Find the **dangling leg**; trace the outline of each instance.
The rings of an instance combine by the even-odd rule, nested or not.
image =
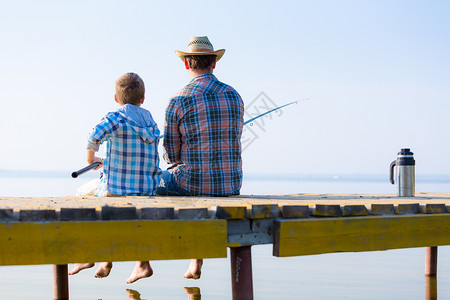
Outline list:
[[[112,262],[102,262],[94,275],[97,278],[103,278],[108,276],[112,268]]]
[[[191,261],[188,269],[184,275],[185,278],[190,279],[199,279],[201,275],[201,271],[203,263],[203,259],[191,259]]]
[[[135,267],[130,276],[125,282],[129,284],[134,282],[140,279],[149,277],[153,275],[153,271],[149,262],[150,261],[137,261]]]
[[[74,275],[81,271],[82,270],[90,268],[94,266],[96,264],[92,263],[75,263],[73,267],[68,273],[70,275]]]

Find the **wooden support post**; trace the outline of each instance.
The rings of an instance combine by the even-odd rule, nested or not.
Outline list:
[[[428,276],[436,276],[437,274],[437,255],[438,251],[437,246],[435,247],[426,247],[425,269],[425,275]]]
[[[68,265],[66,264],[64,265],[53,265],[53,296],[54,300],[67,300],[69,299],[68,276]]]
[[[251,246],[245,246],[241,247],[230,247],[232,282],[232,300],[253,300],[252,268],[251,255]]]

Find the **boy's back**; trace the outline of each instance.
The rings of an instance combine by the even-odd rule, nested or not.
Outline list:
[[[114,99],[122,107],[116,111],[108,113],[93,130],[88,139],[87,152],[87,160],[89,164],[99,162],[103,167],[103,176],[100,181],[100,185],[95,195],[100,196],[123,195],[154,195],[160,180],[161,171],[159,167],[158,145],[160,132],[149,111],[140,107],[144,103],[145,95],[145,88],[143,80],[136,73],[125,73],[116,82],[116,92]],[[105,160],[95,156],[95,152],[99,151],[99,145],[107,141]]]
[[[89,146],[87,148],[97,152],[99,146],[102,142],[107,141],[106,152],[106,156],[103,162],[103,176],[99,187],[96,193],[97,196],[116,195],[154,195],[157,186],[159,182],[161,171],[159,167],[158,145],[160,132],[149,111],[140,107],[130,104],[126,104],[116,111],[108,113],[98,125],[94,129],[89,138]]]

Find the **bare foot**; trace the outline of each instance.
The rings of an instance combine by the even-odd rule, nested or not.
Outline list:
[[[140,279],[149,277],[153,275],[153,271],[149,262],[147,261],[139,261],[138,263],[137,261],[135,267],[130,276],[125,282],[129,284],[134,282]]]
[[[201,271],[203,262],[203,259],[191,259],[191,261],[188,269],[184,275],[184,278],[191,279],[199,279],[201,275]]]
[[[70,275],[72,275],[76,274],[82,270],[90,268],[94,266],[96,264],[92,263],[75,263],[73,267],[68,273]]]
[[[108,276],[112,268],[112,262],[102,262],[97,270],[94,275],[97,278],[103,278]]]

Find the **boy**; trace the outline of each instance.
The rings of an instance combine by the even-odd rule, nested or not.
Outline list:
[[[160,132],[149,111],[140,107],[144,103],[145,95],[145,88],[143,80],[136,73],[126,73],[117,80],[115,86],[115,101],[122,107],[116,111],[108,113],[94,129],[88,138],[87,153],[87,162],[91,164],[97,162],[101,163],[96,169],[103,167],[103,174],[95,196],[139,196],[154,195],[160,179],[161,171],[159,167],[159,157],[157,149],[159,140]],[[138,262],[131,275],[127,280],[128,284],[142,278],[151,276],[153,272],[149,262]],[[94,276],[100,278],[108,276],[112,266],[112,262],[102,262]],[[81,263],[74,266],[68,275],[73,275],[84,269],[93,267],[95,263]],[[100,146],[106,140],[106,156],[104,160],[95,156]]]

